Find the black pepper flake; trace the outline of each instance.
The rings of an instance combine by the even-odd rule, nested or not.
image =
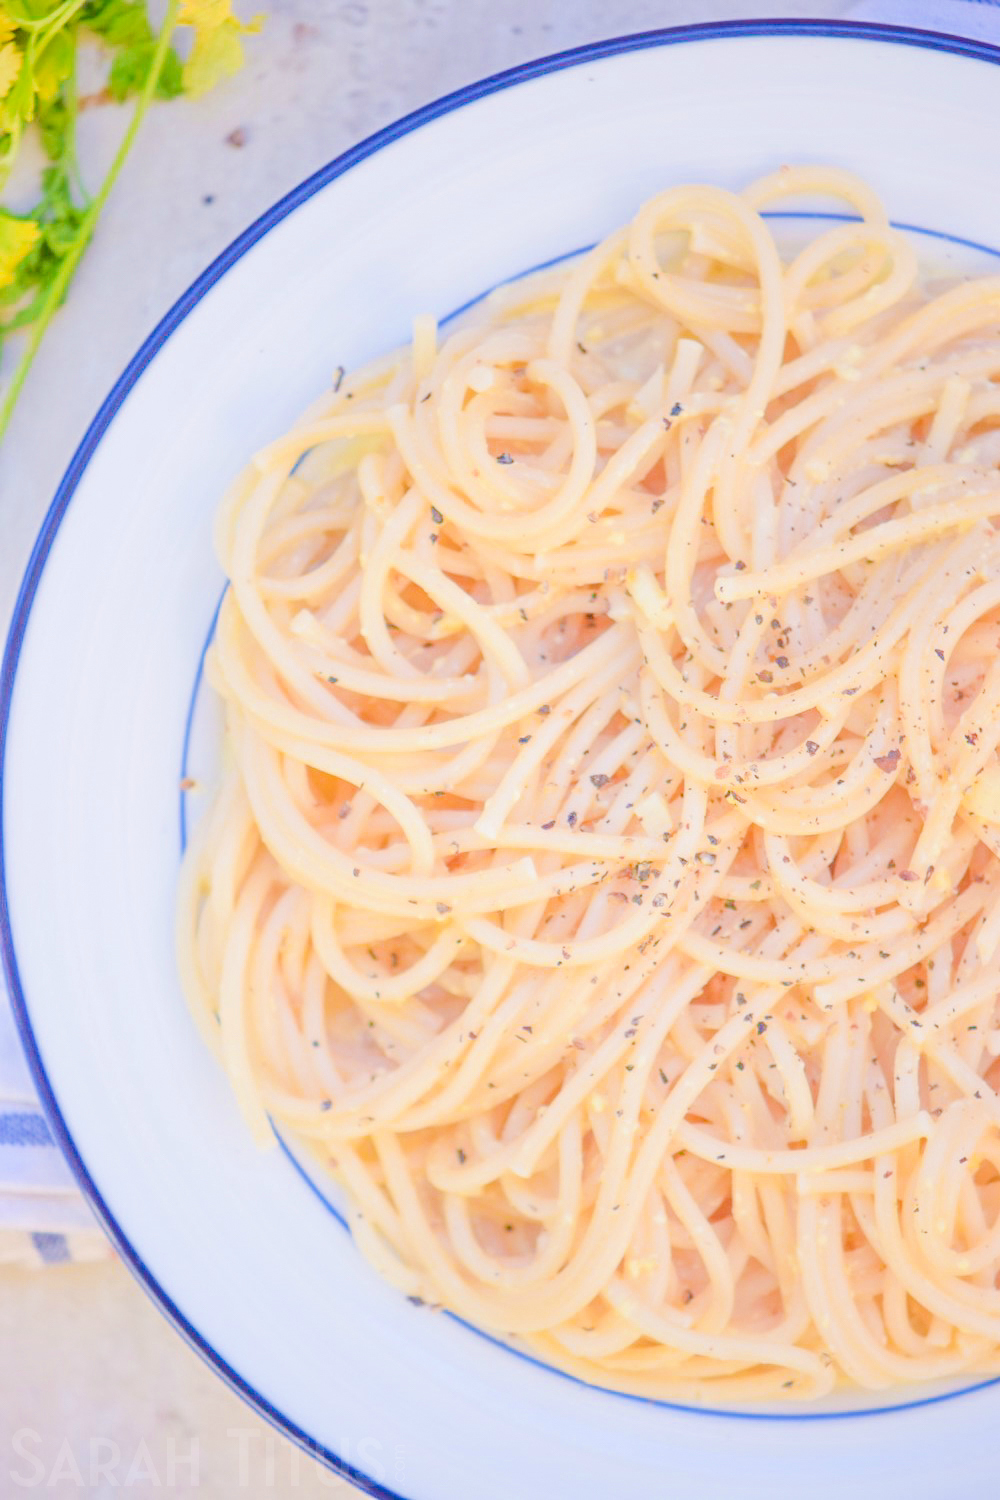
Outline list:
[[[436,507],[432,506],[430,511],[433,522],[438,525],[442,524],[444,519],[442,513]]]
[[[466,1161],[466,1152],[460,1147],[455,1151],[460,1164],[464,1164]]]
[[[683,408],[680,402],[676,402],[671,409],[670,416],[675,417],[679,416],[682,412]]]
[[[497,463],[504,465],[511,465],[514,461],[511,455],[507,452],[503,452],[496,457]]]
[[[735,571],[739,572],[745,570],[746,564],[741,561],[737,561],[734,565]]]
[[[571,811],[567,816],[567,822],[571,828],[577,824],[577,814],[575,811]]]
[[[451,912],[451,906],[443,901],[438,901],[436,904],[436,911],[441,915],[445,915]]]
[[[590,776],[590,780],[595,787],[599,789],[606,785],[610,779],[609,775],[602,773],[595,773]]]
[[[785,655],[780,655],[775,658],[776,665],[780,668],[784,669],[789,666],[789,659]]]
[[[544,704],[539,707],[537,711],[539,715],[546,716],[551,713],[551,708],[549,704]]]
[[[806,746],[807,752],[811,755],[815,754],[820,748],[817,742],[810,740],[806,740]]]
[[[325,1112],[332,1110],[332,1101],[329,1099],[323,1099],[320,1104],[320,1111]]]
[[[900,879],[909,882],[916,882],[919,878],[918,874],[912,870],[906,869],[898,872]]]
[[[901,753],[898,748],[894,748],[883,756],[875,757],[875,765],[884,771],[888,772],[894,770],[897,766],[901,757]]]
[[[553,819],[541,825],[544,831],[548,831],[552,829],[555,825],[555,820]]]
[[[518,742],[520,744],[525,744],[529,743],[532,735],[528,734],[523,736],[519,737]]]
[[[767,670],[761,670],[758,674],[758,680],[766,684],[769,684],[773,682],[773,674]]]
[[[935,648],[935,654],[941,661],[945,661],[945,654],[943,650],[939,648]]]

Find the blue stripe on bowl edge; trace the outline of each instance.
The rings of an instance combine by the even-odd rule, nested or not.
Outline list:
[[[333,160],[284,196],[234,240],[186,290],[143,343],[105,399],[72,458],[38,534],[20,586],[0,671],[0,953],[24,1050],[52,1130],[92,1208],[127,1265],[175,1328],[236,1392],[284,1434],[377,1500],[407,1500],[316,1442],[243,1379],[184,1316],[127,1239],[81,1157],[59,1107],[33,1033],[27,1001],[21,985],[9,912],[3,814],[6,742],[19,657],[33,602],[58,528],[93,454],[122,404],[160,348],[208,291],[254,244],[316,192],[379,150],[435,119],[492,94],[540,76],[629,52],[700,41],[782,36],[860,40],[943,52],[1000,65],[1000,47],[941,32],[869,22],[775,18],[696,24],[633,34],[588,44],[508,69],[451,93],[402,117]],[[862,1413],[768,1414],[722,1412],[677,1406],[672,1409],[747,1420],[812,1421],[900,1412],[952,1399],[998,1383],[989,1379],[962,1391]]]

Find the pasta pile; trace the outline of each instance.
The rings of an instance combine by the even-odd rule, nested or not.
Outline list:
[[[732,1400],[821,1396],[842,1380],[870,1388],[1000,1369],[1000,760],[1000,276],[922,286],[914,250],[864,184],[836,169],[785,169],[737,194],[702,185],[666,190],[590,253],[497,291],[445,335],[418,317],[411,346],[336,383],[291,433],[261,450],[222,506],[216,539],[229,581],[208,666],[228,713],[228,770],[185,855],[179,914],[181,967],[191,1004],[262,1141],[275,1125],[312,1144],[346,1189],[356,1243],[409,1296],[445,1306],[591,1382],[649,1396]],[[801,196],[833,198],[847,215],[783,260],[763,210]]]

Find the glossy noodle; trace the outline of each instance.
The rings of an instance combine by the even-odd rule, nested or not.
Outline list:
[[[229,582],[208,664],[227,713],[227,768],[185,856],[179,915],[181,970],[193,1009],[262,1142],[277,1128],[309,1142],[346,1189],[356,1243],[409,1296],[445,1306],[589,1381],[642,1395],[723,1400],[821,1396],[842,1380],[870,1388],[1000,1369],[1000,529],[1000,276],[935,282],[868,188],[843,172],[785,168],[738,194],[703,185],[663,191],[626,227],[577,260],[504,287],[445,332],[418,317],[411,347],[337,380],[291,433],[261,450],[221,507],[216,540]],[[813,223],[806,248],[783,254],[763,211],[807,194],[857,218]]]

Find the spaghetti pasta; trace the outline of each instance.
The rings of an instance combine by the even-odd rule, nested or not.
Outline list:
[[[445,335],[419,318],[412,346],[338,381],[292,432],[261,450],[221,507],[216,541],[229,581],[207,667],[227,710],[228,768],[186,851],[179,902],[180,967],[193,1009],[261,1141],[275,1124],[307,1140],[345,1186],[358,1245],[409,1296],[444,1305],[592,1382],[652,1396],[818,1397],[841,1379],[869,1387],[1000,1369],[1000,763],[1000,276],[923,286],[913,249],[868,188],[842,171],[787,168],[736,195],[708,185],[669,189],[590,253],[497,290]],[[783,258],[762,210],[800,194],[833,196],[853,214]]]

